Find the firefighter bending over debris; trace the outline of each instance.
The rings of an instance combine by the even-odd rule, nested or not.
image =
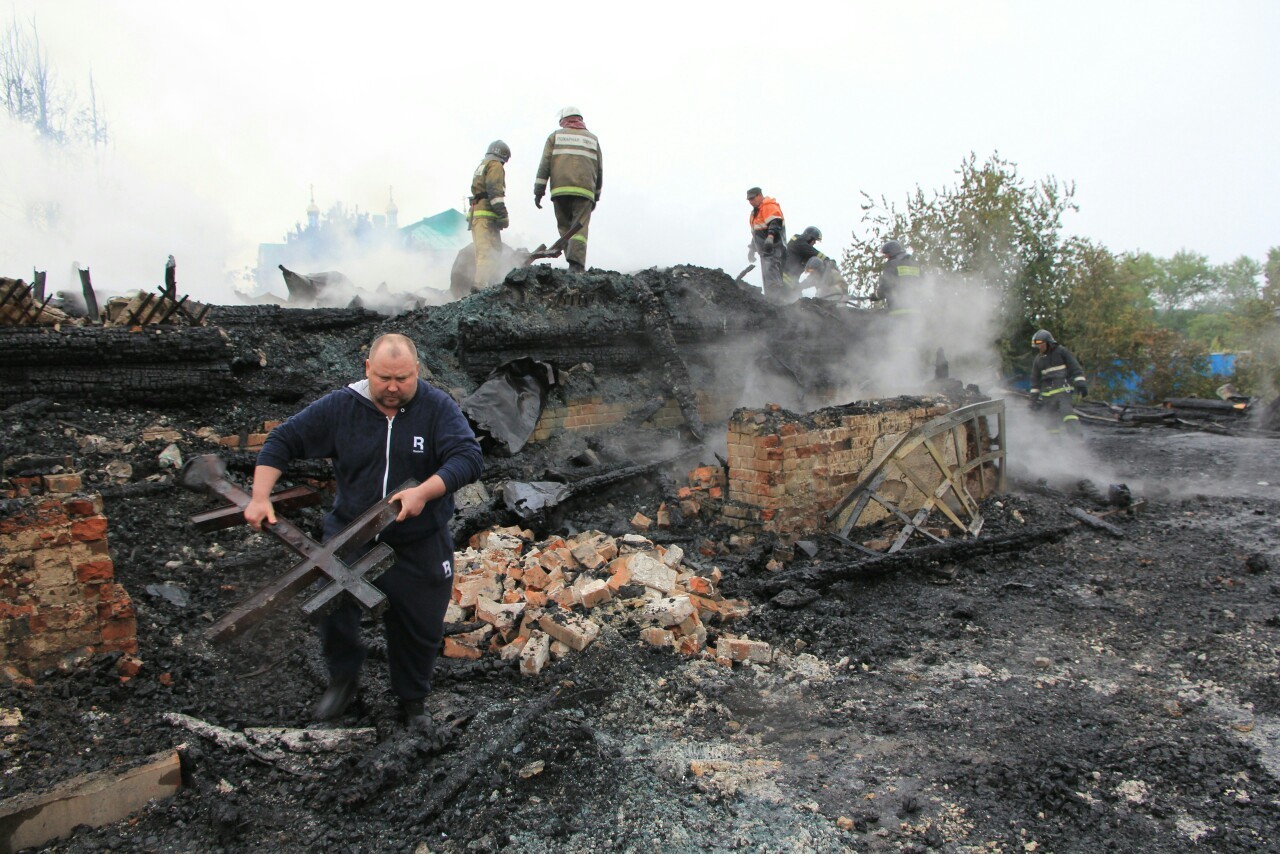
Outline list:
[[[814,244],[822,240],[822,233],[817,227],[811,226],[794,236],[787,244],[783,265],[783,278],[790,300],[798,299],[800,290],[805,287],[815,287],[817,299],[844,297],[847,293],[847,284],[840,272],[836,262],[818,250]],[[800,278],[808,274],[802,283]]]
[[[1063,431],[1075,438],[1083,438],[1079,420],[1073,409],[1071,393],[1073,389],[1083,397],[1088,395],[1086,378],[1076,357],[1064,346],[1056,341],[1050,332],[1042,329],[1035,333],[1032,340],[1033,346],[1038,352],[1032,365],[1030,393],[1033,411],[1044,411],[1048,422],[1050,435],[1058,435]]]
[[[468,221],[475,250],[475,287],[479,289],[495,283],[502,253],[501,231],[510,225],[505,198],[505,165],[512,155],[509,146],[500,139],[490,144],[483,159],[473,174]]]
[[[752,238],[748,251],[748,260],[754,263],[759,254],[762,271],[763,294],[768,299],[775,302],[783,301],[785,297],[785,286],[783,276],[783,265],[786,239],[785,222],[780,206],[774,198],[764,196],[761,187],[752,187],[747,192],[747,199],[752,208],[749,220]]]
[[[392,496],[402,505],[398,517],[379,537],[395,551],[395,564],[372,583],[385,594],[388,606],[384,619],[389,680],[406,724],[420,727],[431,721],[424,702],[431,689],[434,664],[443,640],[444,618],[453,587],[453,543],[448,524],[454,512],[453,492],[480,477],[483,461],[481,449],[461,409],[448,395],[419,379],[419,362],[415,344],[404,335],[386,334],[372,342],[365,365],[366,377],[315,401],[271,432],[259,454],[254,474],[252,498],[243,515],[256,531],[277,520],[270,499],[272,488],[293,459],[331,458],[337,483],[337,497],[322,526],[326,541],[383,499],[391,488],[412,478],[420,484]],[[323,651],[331,681],[312,713],[316,722],[340,719],[355,698],[366,651],[360,636],[361,608],[347,596],[319,625]]]
[[[537,172],[534,189],[535,206],[540,209],[549,185],[559,233],[562,238],[580,222],[582,226],[569,241],[565,253],[570,271],[583,272],[586,266],[588,227],[591,214],[599,199],[602,186],[602,159],[598,138],[586,128],[580,109],[566,106],[560,113],[560,128],[548,136]]]

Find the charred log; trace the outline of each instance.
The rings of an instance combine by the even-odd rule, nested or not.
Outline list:
[[[489,740],[482,749],[472,752],[467,761],[456,767],[438,788],[433,788],[434,796],[415,819],[418,824],[426,824],[434,819],[445,806],[474,779],[481,777],[481,772],[517,743],[530,724],[541,717],[559,697],[562,688],[557,686],[536,701],[529,704],[514,717],[504,731]]]
[[[163,406],[221,399],[236,389],[230,365],[232,348],[225,335],[216,329],[196,327],[151,328],[142,333],[120,328],[76,327],[53,330],[23,327],[0,329],[0,407],[38,396],[59,400],[128,403]]]
[[[647,272],[634,276],[634,283],[640,297],[646,327],[653,337],[653,347],[661,361],[664,380],[680,409],[690,433],[699,441],[703,438],[704,428],[693,392],[693,385],[688,368],[681,356],[671,329],[670,322],[662,305],[649,285]]]
[[[1018,551],[1061,540],[1078,527],[1075,523],[1045,527],[994,538],[951,541],[835,565],[825,564],[820,568],[806,567],[782,572],[771,577],[747,582],[743,585],[762,597],[769,597],[789,588],[823,589],[842,582],[903,569],[921,567],[940,562],[958,562],[989,555]]]
[[[211,313],[209,321],[229,330],[264,325],[271,328],[293,332],[347,329],[364,325],[373,325],[386,319],[381,314],[364,308],[285,308],[274,305],[258,305],[254,306],[217,306]]]

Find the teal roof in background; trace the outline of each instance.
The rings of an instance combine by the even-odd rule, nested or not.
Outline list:
[[[406,244],[411,248],[449,251],[460,249],[470,242],[465,215],[454,209],[448,209],[442,212],[426,218],[400,229]]]

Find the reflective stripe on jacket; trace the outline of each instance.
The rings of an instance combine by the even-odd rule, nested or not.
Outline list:
[[[534,191],[536,196],[545,195],[549,182],[551,198],[564,195],[577,196],[596,201],[603,184],[602,155],[597,136],[584,128],[562,128],[552,133],[547,139],[536,175]]]
[[[1054,344],[1043,353],[1036,356],[1032,368],[1030,384],[1030,394],[1035,395],[1043,393],[1050,394],[1055,390],[1066,389],[1077,383],[1086,381],[1083,371],[1076,357],[1062,344]]]
[[[780,244],[785,238],[785,222],[780,206],[773,197],[764,197],[759,206],[752,209],[749,219],[749,223],[753,237],[758,237],[762,240],[771,233]]]
[[[472,207],[471,217],[489,217],[504,218],[508,216],[505,200],[505,168],[500,160],[486,156],[475,170],[471,186]]]
[[[797,282],[816,260],[815,269],[823,269],[830,261],[814,244],[800,235],[795,235],[786,245],[786,254],[784,260],[784,278],[791,282]]]
[[[918,298],[915,283],[920,283],[922,278],[921,269],[915,263],[913,256],[908,253],[904,253],[889,259],[879,279],[876,297],[887,301],[890,315],[915,314],[918,308],[913,304]]]

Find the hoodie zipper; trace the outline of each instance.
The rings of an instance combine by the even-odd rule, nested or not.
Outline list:
[[[387,417],[387,427],[386,442],[384,452],[384,472],[382,488],[382,498],[387,496],[390,462],[391,437],[393,424],[395,416]]]

